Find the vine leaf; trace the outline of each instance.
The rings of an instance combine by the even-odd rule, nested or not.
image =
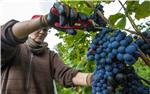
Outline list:
[[[149,1],[145,1],[141,4],[139,4],[139,1],[128,1],[127,4],[126,12],[130,14],[131,15],[133,13],[135,13],[135,18],[139,20],[139,19],[144,18],[150,16],[150,2]]]
[[[116,25],[118,28],[123,29],[125,28],[126,24],[126,17],[124,15]]]
[[[135,17],[136,18],[139,20],[140,18],[144,18],[150,16],[150,2],[148,1],[143,2],[138,8],[137,8],[135,12],[136,12]]]
[[[139,5],[139,2],[137,1],[128,1],[127,4],[126,12],[130,14],[131,15],[134,11],[135,13],[135,11]]]
[[[109,17],[109,21],[111,26],[116,27],[120,29],[124,29],[126,24],[126,16],[125,15],[121,13],[116,13],[118,14],[112,15]]]

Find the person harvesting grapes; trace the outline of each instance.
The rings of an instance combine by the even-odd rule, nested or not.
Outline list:
[[[35,16],[30,20],[21,22],[14,20],[12,20],[1,26],[1,64],[1,76],[2,78],[1,83],[2,89],[1,87],[2,93],[3,94],[54,94],[54,91],[53,80],[56,80],[66,87],[70,87],[80,85],[88,86],[91,85],[91,73],[83,73],[78,70],[71,68],[64,64],[56,53],[48,49],[47,45],[49,45],[43,41],[47,35],[47,32],[49,28],[53,27],[57,29],[60,29],[55,27],[55,23],[57,22],[61,24],[62,25],[68,24],[68,25],[72,23],[73,18],[77,19],[77,17],[78,13],[72,8],[68,7],[68,6],[58,2],[54,4],[49,14],[40,16]],[[70,19],[66,21],[68,23],[64,23],[63,18],[69,18],[70,16]],[[56,14],[58,14],[58,12],[64,14],[60,16]],[[69,29],[73,32],[75,31],[71,29]],[[60,18],[61,20],[63,22],[60,22]]]

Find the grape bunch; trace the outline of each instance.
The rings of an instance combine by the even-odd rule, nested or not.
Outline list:
[[[102,28],[101,32],[98,32],[95,36],[91,43],[87,53],[88,59],[92,61],[96,60],[95,61],[96,68],[93,74],[92,81],[92,94],[133,94],[133,92],[137,92],[134,94],[142,94],[139,92],[146,92],[143,94],[150,94],[149,89],[148,87],[143,85],[140,79],[136,74],[134,71],[134,69],[130,68],[131,66],[132,65],[137,61],[138,57],[137,52],[138,54],[138,50],[136,42],[133,42],[133,38],[132,37],[127,35],[126,33],[119,30],[113,30],[109,28]],[[134,88],[129,88],[129,86],[132,87]]]
[[[99,61],[101,63],[112,63],[113,59],[117,59],[119,61],[125,62],[126,64],[131,65],[135,63],[137,59],[137,55],[136,54],[138,51],[137,47],[135,43],[133,43],[133,38],[130,36],[126,36],[128,35],[124,32],[119,31],[121,30],[116,30],[114,31],[108,28],[104,28],[103,27],[102,32],[96,34],[95,38],[93,39],[91,44],[89,48],[89,51],[87,53],[88,58],[92,61],[93,60]]]

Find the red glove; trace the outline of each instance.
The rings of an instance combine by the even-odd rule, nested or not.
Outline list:
[[[76,10],[62,3],[58,2],[54,4],[54,5],[51,9],[50,13],[47,18],[48,18],[49,23],[50,22],[49,24],[55,28],[58,29],[63,30],[68,33],[70,34],[74,34],[72,35],[76,34],[75,29],[80,29],[91,30],[92,26],[93,28],[92,22],[93,21],[89,20],[88,16],[83,13],[77,12],[76,11]],[[75,25],[75,23],[78,23],[78,25]]]
[[[55,2],[53,6],[50,10],[50,11],[51,12],[46,15],[41,17],[41,20],[43,24],[44,22],[46,26],[54,27],[56,29],[61,31],[65,31],[65,32],[73,35],[77,33],[76,32],[74,29],[80,29],[81,27],[89,27],[85,25],[86,26],[74,26],[75,23],[80,23],[78,24],[84,25],[88,19],[88,18],[85,14],[76,12],[76,10],[62,3],[58,2],[56,4]],[[81,28],[83,29],[85,28]]]

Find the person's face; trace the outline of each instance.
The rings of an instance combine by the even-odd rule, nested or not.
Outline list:
[[[48,29],[46,28],[42,28],[44,29],[40,29],[30,34],[31,39],[35,42],[39,44],[43,43],[45,38],[47,35],[47,33]]]

